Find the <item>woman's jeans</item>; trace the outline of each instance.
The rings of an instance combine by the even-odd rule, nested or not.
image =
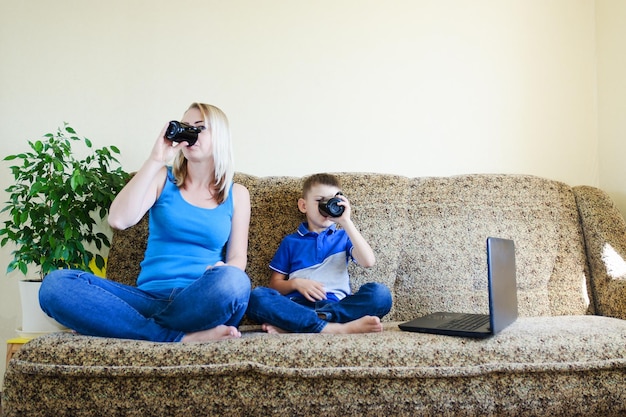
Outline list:
[[[134,287],[101,278],[87,272],[75,270],[58,270],[51,273],[43,280],[39,295],[40,305],[47,314],[63,325],[84,335],[145,340],[160,342],[177,342],[187,333],[210,329],[223,324],[237,327],[246,310],[250,292],[250,281],[245,272],[236,267],[224,265],[207,269],[202,276],[186,288],[173,289],[170,294],[153,294]]]
[[[392,298],[389,290],[385,285],[377,283],[366,283],[355,294],[347,296],[340,301],[322,300],[313,303],[299,296],[293,297],[281,295],[278,291],[264,287],[257,287],[251,292],[247,315],[255,321],[262,324],[267,323],[289,332],[310,333],[320,333],[328,322],[344,323],[352,321],[368,315],[377,316],[381,318],[390,311],[392,304]]]

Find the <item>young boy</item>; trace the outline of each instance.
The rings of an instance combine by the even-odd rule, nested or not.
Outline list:
[[[306,215],[306,221],[301,224],[296,233],[285,236],[269,266],[272,271],[269,287],[257,287],[251,293],[247,314],[252,319],[262,324],[263,330],[269,333],[297,332],[302,333],[358,333],[381,332],[383,328],[380,319],[390,311],[392,302],[390,291],[385,285],[377,283],[365,283],[355,294],[351,294],[347,264],[350,258],[362,267],[372,267],[375,262],[375,256],[370,246],[355,226],[350,217],[351,209],[348,199],[340,193],[339,178],[329,174],[315,174],[305,179],[303,186],[303,195],[298,201],[298,209]],[[334,208],[344,209],[341,215],[335,218],[320,210],[319,204],[334,197],[340,200]]]

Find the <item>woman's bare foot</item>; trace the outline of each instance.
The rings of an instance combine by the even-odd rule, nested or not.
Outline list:
[[[279,334],[288,333],[288,332],[282,329],[272,325],[265,323],[262,325],[262,329],[269,334]]]
[[[219,325],[213,328],[201,331],[185,334],[181,340],[181,342],[185,343],[192,342],[203,342],[217,340],[231,339],[236,338],[240,338],[241,334],[236,327],[223,325]]]
[[[334,334],[365,333],[374,333],[384,331],[379,317],[375,316],[365,316],[356,320],[345,323],[333,323],[329,322],[322,330],[321,333]]]

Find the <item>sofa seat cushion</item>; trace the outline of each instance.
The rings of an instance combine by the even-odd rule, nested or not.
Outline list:
[[[11,394],[30,397],[10,400],[20,413],[37,416],[37,407],[48,402],[62,402],[68,411],[80,406],[82,415],[97,415],[98,410],[106,409],[130,415],[134,408],[142,411],[138,415],[169,415],[164,410],[182,410],[195,404],[208,414],[233,415],[243,412],[249,415],[266,415],[296,408],[304,414],[334,414],[418,413],[426,409],[445,415],[500,414],[566,415],[591,414],[616,415],[626,412],[626,321],[596,316],[523,317],[497,336],[481,340],[404,332],[399,330],[396,323],[385,323],[385,332],[378,334],[346,335],[270,335],[257,331],[246,331],[241,339],[199,344],[170,344],[88,337],[65,333],[44,336],[29,342],[17,355],[4,380]],[[150,398],[161,397],[157,410]],[[621,397],[625,400],[618,404],[608,400]],[[325,395],[309,396],[311,390]],[[203,401],[207,396],[216,400],[210,403]],[[261,410],[257,398],[264,398]]]

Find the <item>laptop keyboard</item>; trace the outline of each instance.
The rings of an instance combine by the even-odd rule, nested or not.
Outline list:
[[[475,330],[489,323],[489,316],[482,315],[478,314],[468,314],[452,320],[441,325],[440,328],[452,328],[462,330]]]

